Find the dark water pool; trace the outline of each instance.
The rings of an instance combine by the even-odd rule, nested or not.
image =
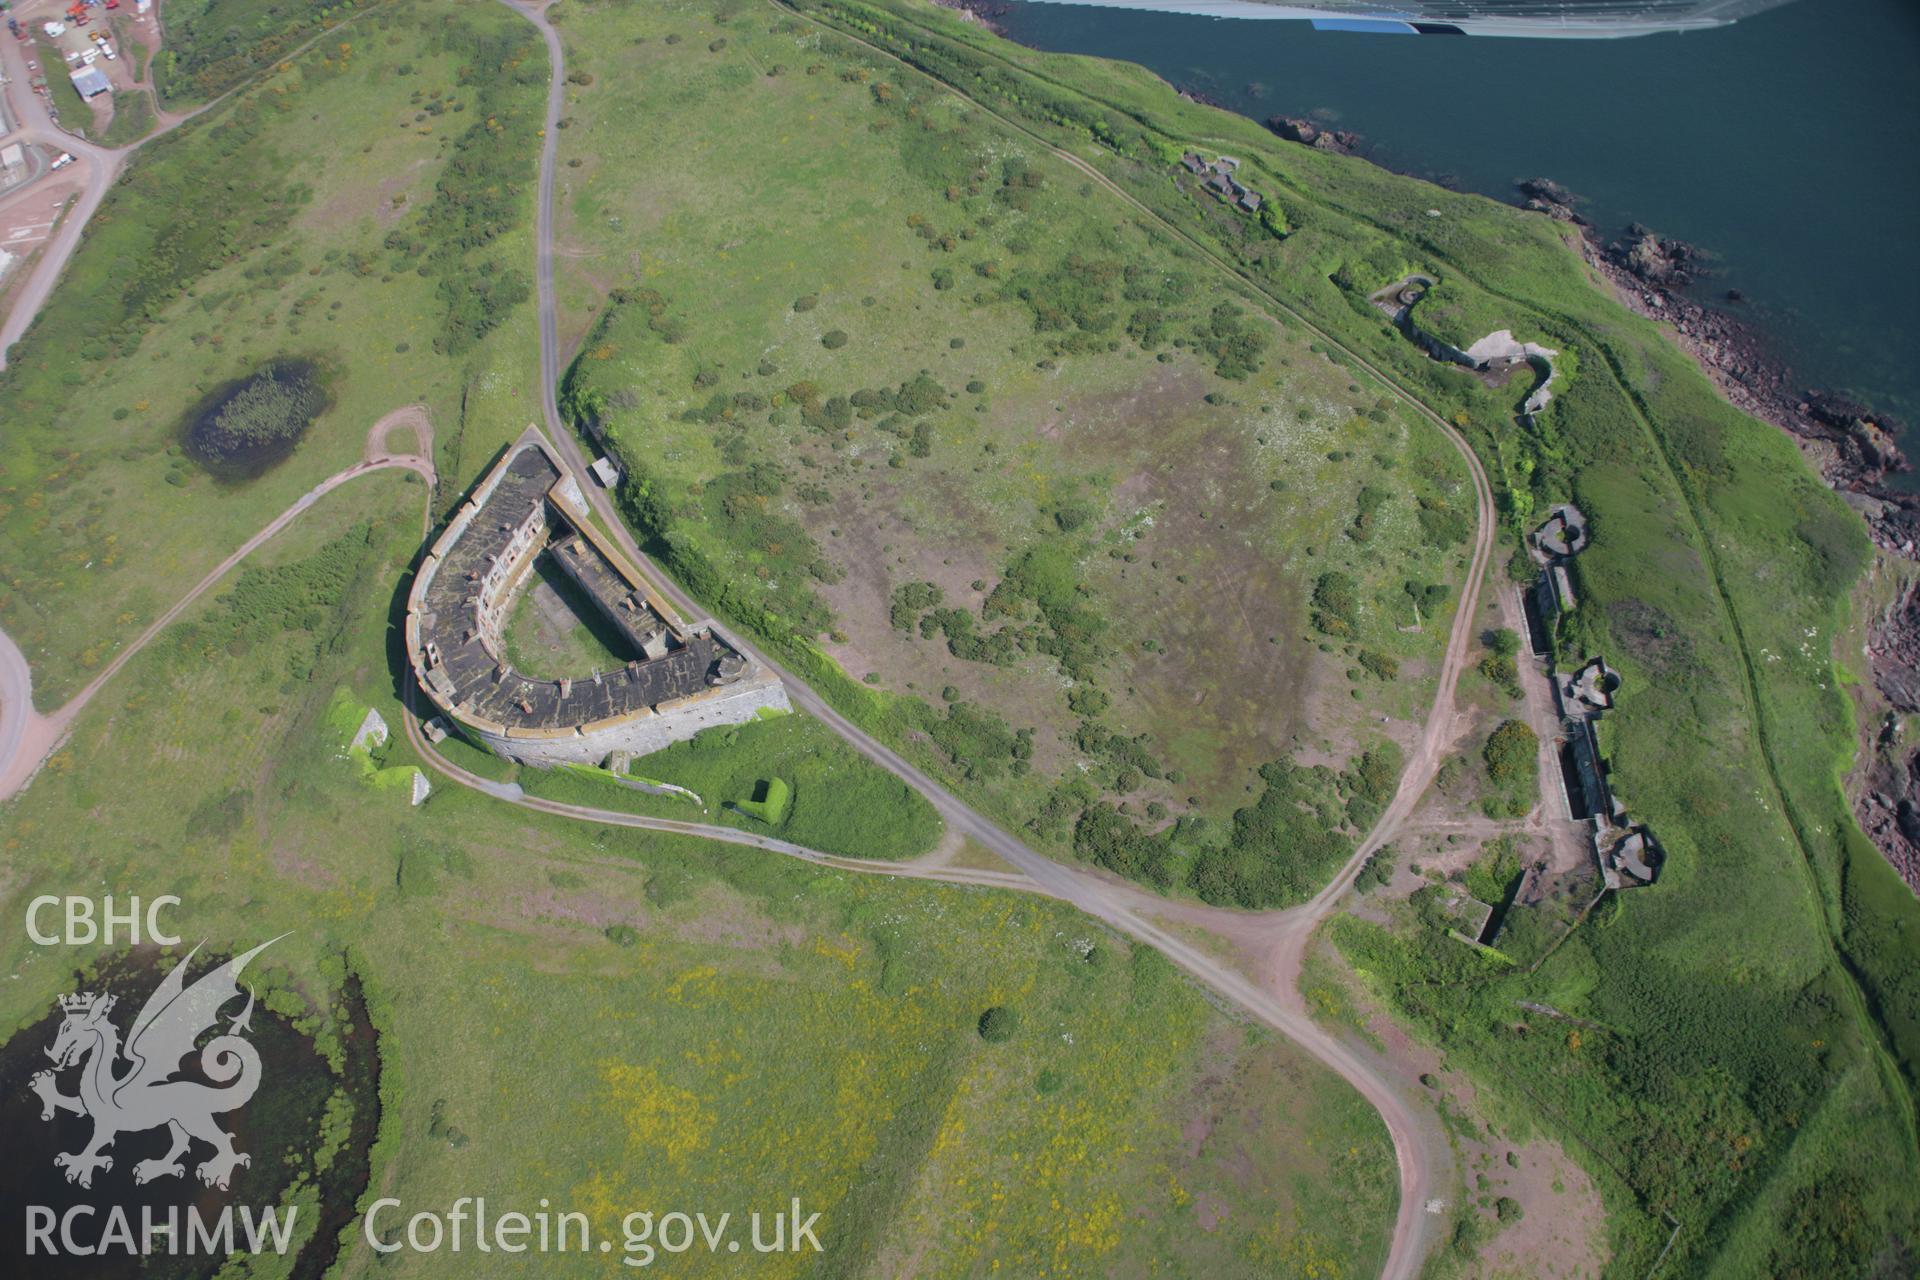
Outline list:
[[[196,1142],[185,1157],[186,1175],[137,1184],[132,1172],[139,1161],[164,1155],[169,1144],[165,1128],[120,1135],[108,1150],[114,1165],[95,1173],[88,1189],[68,1181],[53,1157],[85,1147],[93,1121],[62,1111],[45,1121],[31,1078],[52,1065],[44,1050],[53,1044],[64,1015],[57,1004],[0,1048],[0,1180],[0,1274],[60,1280],[119,1280],[136,1276],[172,1280],[202,1280],[217,1273],[225,1259],[190,1254],[143,1256],[117,1251],[100,1257],[28,1256],[27,1206],[45,1206],[61,1221],[76,1206],[89,1206],[93,1214],[74,1218],[76,1237],[98,1242],[115,1205],[124,1211],[138,1241],[146,1209],[161,1221],[171,1207],[184,1225],[188,1205],[211,1223],[226,1206],[274,1206],[297,1176],[309,1186],[296,1196],[302,1230],[317,1219],[321,1228],[295,1263],[295,1277],[319,1277],[338,1251],[335,1241],[367,1179],[368,1159],[378,1120],[377,1052],[356,983],[341,998],[347,1014],[339,1075],[293,1022],[255,1003],[247,1036],[261,1057],[261,1086],[246,1105],[215,1118],[252,1162],[235,1170],[227,1190],[204,1186],[193,1174],[211,1148]],[[145,1000],[176,961],[148,950],[121,955],[74,985],[76,990],[110,991],[118,1001],[108,1019],[125,1034]],[[315,1185],[314,1156],[329,1100],[340,1092],[353,1107],[345,1145]],[[84,1063],[57,1073],[60,1093],[74,1095]],[[190,980],[225,960],[196,955]],[[197,1055],[189,1055],[183,1078],[200,1080]],[[241,1007],[238,1000],[222,1011],[218,1032]]]
[[[253,372],[216,387],[181,420],[180,441],[187,455],[219,479],[235,484],[255,478],[291,456],[314,421],[331,406],[324,369],[318,361],[286,356],[269,362]]]

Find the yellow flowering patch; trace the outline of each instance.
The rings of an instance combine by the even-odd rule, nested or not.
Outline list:
[[[697,1095],[661,1079],[653,1067],[603,1061],[599,1069],[611,1103],[624,1124],[628,1145],[650,1156],[663,1156],[676,1164],[703,1147],[714,1124],[713,1115],[703,1107]]]

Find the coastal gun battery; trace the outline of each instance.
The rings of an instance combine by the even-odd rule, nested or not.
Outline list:
[[[539,430],[530,427],[481,480],[424,559],[407,600],[406,642],[415,681],[447,719],[490,751],[523,764],[597,763],[616,752],[645,755],[714,725],[751,721],[764,708],[791,709],[780,679],[729,642],[711,620],[681,624],[592,523],[580,485]],[[575,584],[631,650],[624,666],[555,679],[533,678],[514,669],[505,655],[502,628],[536,561],[544,553]]]
[[[1611,787],[1596,728],[1600,719],[1613,710],[1622,677],[1600,656],[1590,657],[1569,674],[1554,669],[1553,618],[1578,607],[1567,566],[1592,540],[1587,517],[1572,503],[1557,505],[1527,539],[1528,550],[1541,571],[1531,587],[1522,589],[1521,600],[1534,656],[1548,675],[1562,732],[1555,748],[1560,764],[1562,798],[1569,819],[1586,828],[1604,887],[1614,890],[1651,885],[1658,879],[1666,854],[1646,826],[1633,821]]]

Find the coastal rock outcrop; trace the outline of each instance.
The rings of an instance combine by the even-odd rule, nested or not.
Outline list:
[[[1920,589],[1910,586],[1901,599],[1882,615],[1871,629],[1867,645],[1867,653],[1875,684],[1891,711],[1900,715],[1920,714]],[[1883,732],[1881,746],[1894,745]]]
[[[1900,599],[1874,622],[1866,647],[1875,692],[1884,703],[1880,731],[1863,740],[1860,766],[1853,782],[1857,795],[1854,812],[1862,828],[1910,886],[1920,886],[1920,748],[1904,730],[1904,718],[1920,711],[1920,589],[1911,583]]]
[[[1802,388],[1770,344],[1750,325],[1721,308],[1706,306],[1687,290],[1707,272],[1706,257],[1698,248],[1635,223],[1611,243],[1574,210],[1579,198],[1548,178],[1516,183],[1527,208],[1579,226],[1584,260],[1613,284],[1620,299],[1638,313],[1671,325],[1678,340],[1737,407],[1790,433],[1828,484],[1864,519],[1876,545],[1887,554],[1920,561],[1920,494],[1890,486],[1889,476],[1912,469],[1897,442],[1904,433],[1901,424],[1841,395]],[[1900,717],[1920,712],[1920,588],[1911,587],[1870,626],[1867,648],[1873,683],[1866,715],[1885,724],[1880,733],[1863,732],[1859,762],[1848,789],[1859,824],[1909,885],[1920,891],[1920,745],[1901,736]],[[1745,302],[1737,290],[1728,290],[1727,302]]]
[[[1642,224],[1629,225],[1624,236],[1606,247],[1605,252],[1610,259],[1643,282],[1665,288],[1684,288],[1705,274],[1704,257],[1696,247],[1684,241],[1661,237]]]
[[[997,0],[932,0],[936,5],[953,11],[995,33],[1005,35],[1005,30],[1001,20],[1009,12],[1010,6]]]
[[[1866,485],[1879,485],[1889,473],[1910,470],[1909,463],[1896,441],[1898,425],[1846,397],[1811,390],[1798,407],[1800,412],[1835,443],[1851,471]]]
[[[1357,154],[1361,146],[1361,136],[1351,131],[1326,129],[1303,117],[1275,116],[1266,122],[1268,128],[1283,139],[1337,154]]]
[[[1571,191],[1551,179],[1545,177],[1520,180],[1516,185],[1524,199],[1525,207],[1558,220],[1585,227],[1592,225],[1574,208],[1579,198]]]

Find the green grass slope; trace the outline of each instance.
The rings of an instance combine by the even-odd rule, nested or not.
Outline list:
[[[327,4],[298,4],[280,0],[176,0],[162,8],[163,48],[153,67],[156,88],[167,105],[177,107],[215,98],[366,9],[378,7],[378,0],[335,0]]]
[[[1271,301],[1343,340],[1467,429],[1495,478],[1513,547],[1539,508],[1572,496],[1594,519],[1594,543],[1576,566],[1582,605],[1561,629],[1568,658],[1602,651],[1626,679],[1605,743],[1619,793],[1671,852],[1664,882],[1621,903],[1610,927],[1582,929],[1537,976],[1437,985],[1391,941],[1372,938],[1356,953],[1419,1023],[1493,1088],[1520,1100],[1610,1176],[1622,1274],[1644,1270],[1665,1241],[1664,1213],[1682,1224],[1668,1267],[1738,1274],[1861,1268],[1899,1253],[1915,1230],[1913,1088],[1917,1061],[1913,902],[1854,831],[1838,782],[1854,729],[1830,645],[1865,553],[1863,532],[1779,433],[1732,410],[1657,330],[1608,300],[1550,221],[1277,142],[1249,123],[1179,100],[1141,70],[1028,52],[917,5],[804,4],[806,13],[940,78],[1034,137],[1062,147],[1164,217],[1166,235],[1214,254]],[[1514,328],[1571,354],[1577,373],[1531,432],[1516,424],[1517,389],[1498,391],[1424,358],[1364,302],[1367,293],[1416,269],[1448,279],[1476,312],[1489,300],[1510,309]],[[1200,217],[1172,180],[1172,162],[1186,145],[1219,146],[1245,158],[1243,181],[1274,193],[1293,232],[1277,251],[1256,255]],[[1516,1031],[1515,996],[1568,990],[1608,1033],[1574,1051],[1549,1024]],[[1908,1171],[1863,1182],[1861,1167]]]
[[[1319,886],[1379,810],[1382,764],[1410,741],[1431,687],[1473,527],[1468,477],[1444,438],[1315,340],[1250,308],[1249,298],[1029,138],[917,78],[899,74],[772,12],[585,4],[565,14],[570,78],[559,156],[563,319],[586,329],[563,404],[626,460],[628,513],[673,573],[831,691],[862,722],[1035,841],[1164,888],[1252,907],[1297,901]],[[1270,231],[1196,195],[1209,219],[1280,248]],[[1295,838],[1278,858],[1268,836],[1279,819]],[[1290,781],[1268,802],[1263,768]]]
[[[694,818],[773,834],[811,849],[854,857],[897,859],[927,854],[941,835],[942,823],[929,802],[894,776],[865,761],[820,722],[803,715],[784,715],[704,731],[690,740],[633,760],[627,774],[634,779],[683,787],[699,796],[704,812],[694,809],[688,797],[656,795],[631,789],[603,770],[521,770],[518,781],[535,795],[566,802],[684,820]],[[775,781],[784,797],[777,813],[750,808],[763,785],[771,794]]]
[[[12,352],[0,386],[7,408],[0,473],[0,620],[33,664],[39,705],[56,706],[220,559],[324,477],[360,459],[373,422],[408,403],[426,405],[450,495],[466,485],[498,444],[526,426],[535,346],[529,305],[531,192],[545,66],[524,23],[499,5],[474,1],[441,7],[389,9],[355,24],[361,42],[346,51],[329,45],[281,65],[233,99],[139,152],[91,222],[53,297]],[[246,484],[219,483],[182,454],[179,434],[188,411],[216,386],[285,355],[313,360],[322,370],[333,402],[285,462]]]
[[[800,1197],[826,1251],[755,1260],[767,1275],[889,1276],[911,1263],[923,1275],[1124,1273],[1142,1258],[1194,1272],[1364,1276],[1378,1269],[1394,1207],[1392,1147],[1377,1117],[1339,1081],[1295,1050],[1224,1015],[1161,960],[1045,899],[831,872],[775,855],[556,819],[437,782],[425,806],[366,785],[328,716],[343,688],[398,727],[388,612],[415,548],[422,487],[413,477],[375,476],[328,496],[244,571],[141,654],[80,718],[69,744],[0,819],[7,875],[0,907],[17,918],[32,897],[101,883],[182,900],[173,920],[187,938],[238,947],[291,930],[270,955],[275,1005],[331,1036],[348,973],[361,981],[379,1034],[379,1133],[367,1193],[426,1208],[485,1193],[491,1204],[578,1210],[618,1246],[630,1211],[769,1214]],[[14,930],[0,940],[0,1026],[41,1019],[72,975]],[[340,1275],[470,1275],[471,1255],[373,1255],[356,1219],[343,1242]],[[542,1255],[541,1275],[606,1275],[606,1257]],[[685,1275],[736,1274],[738,1259],[695,1252],[672,1260]],[[1013,1010],[1013,1035],[991,1043],[977,1031],[985,1009]],[[389,769],[419,763],[397,735],[383,757]],[[284,1277],[289,1260],[264,1258],[248,1274]]]

